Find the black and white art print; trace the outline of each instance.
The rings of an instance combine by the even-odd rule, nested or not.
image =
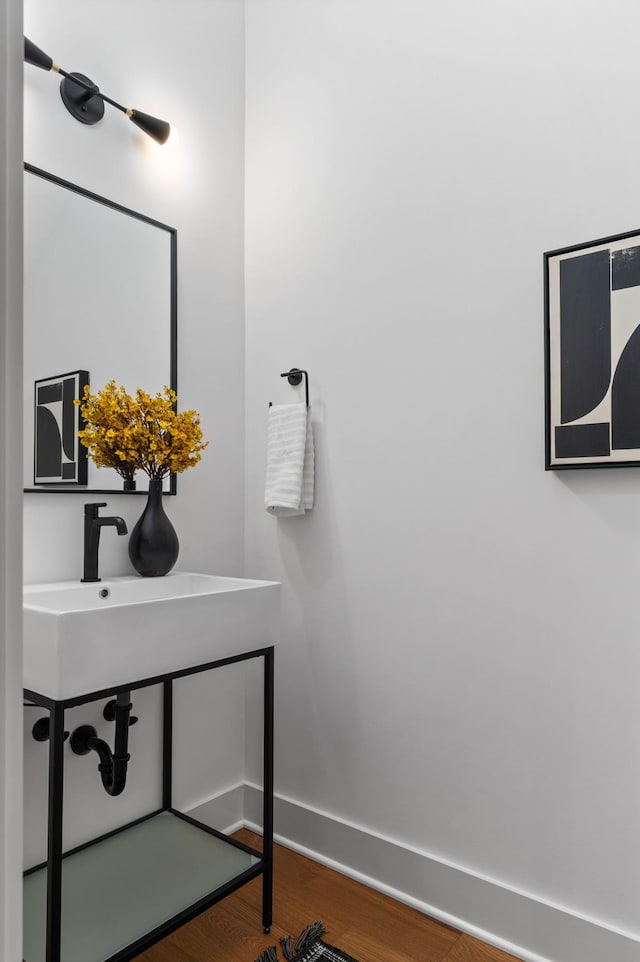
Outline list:
[[[73,400],[82,398],[85,385],[89,385],[89,373],[83,369],[64,374],[35,381],[34,480],[35,484],[87,485],[87,463],[86,450],[80,443],[77,432],[85,426],[78,406]]]
[[[640,231],[611,237],[545,254],[546,398],[546,469],[609,466],[640,466]]]

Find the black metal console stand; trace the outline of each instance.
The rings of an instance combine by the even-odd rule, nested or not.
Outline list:
[[[25,697],[50,711],[49,748],[48,827],[47,862],[25,872],[25,877],[46,870],[46,954],[41,958],[25,956],[25,962],[66,962],[62,955],[63,927],[63,861],[97,846],[150,820],[167,813],[246,854],[246,866],[220,884],[214,884],[206,894],[153,927],[147,934],[115,952],[86,962],[128,962],[157,942],[252,879],[262,875],[262,926],[267,933],[272,923],[273,855],[273,790],[274,706],[274,647],[269,647],[119,686],[58,701],[25,688]],[[264,682],[263,749],[263,847],[261,852],[232,839],[172,807],[172,721],[173,683],[175,679],[256,658],[263,659]],[[120,693],[162,684],[163,688],[163,732],[162,807],[140,819],[63,854],[64,722],[66,709],[90,702],[111,698]],[[32,919],[34,925],[42,924],[41,920]]]

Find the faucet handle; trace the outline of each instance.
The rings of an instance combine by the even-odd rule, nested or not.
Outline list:
[[[106,502],[100,503],[85,503],[84,508],[84,512],[85,516],[98,518],[99,508],[108,506]]]

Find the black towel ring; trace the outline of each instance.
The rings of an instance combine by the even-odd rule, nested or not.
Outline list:
[[[309,408],[309,380],[307,371],[302,369],[294,368],[280,374],[281,377],[287,377],[289,384],[293,386],[299,385],[304,374],[305,380],[305,389],[306,407]],[[272,407],[272,402],[269,402],[269,406]]]

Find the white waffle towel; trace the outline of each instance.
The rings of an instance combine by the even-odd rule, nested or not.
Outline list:
[[[313,507],[314,493],[314,443],[309,409],[303,403],[273,405],[268,409],[267,462],[265,489],[265,507],[268,512],[277,516],[290,516],[301,515]]]

